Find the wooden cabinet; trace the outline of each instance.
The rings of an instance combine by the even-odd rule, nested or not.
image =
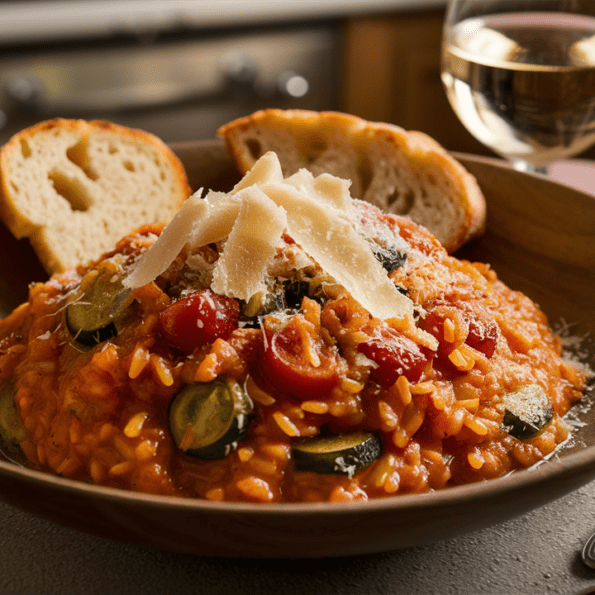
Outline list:
[[[347,19],[343,32],[343,65],[342,110],[375,121],[391,122],[409,130],[419,130],[428,134],[450,150],[485,155],[495,155],[471,136],[458,120],[448,102],[440,78],[440,50],[444,10],[423,10],[382,16]],[[580,157],[595,158],[595,147]]]
[[[342,101],[342,109],[369,120],[391,122],[409,130],[419,130],[433,137],[449,150],[486,154],[492,154],[470,135],[459,122],[448,102],[440,78],[440,50],[444,10],[433,10],[363,18],[354,18],[346,22],[343,33],[344,51]]]

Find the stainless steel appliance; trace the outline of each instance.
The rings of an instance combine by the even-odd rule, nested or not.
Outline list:
[[[0,39],[0,142],[4,142],[15,132],[37,121],[55,117],[100,118],[151,131],[167,142],[213,138],[217,127],[226,122],[265,107],[332,109],[337,107],[338,70],[337,49],[339,32],[334,23],[313,24],[225,29],[152,31],[138,35],[105,35],[83,40],[73,34],[71,41],[64,35],[57,41],[27,39],[26,43],[10,43],[10,38]]]

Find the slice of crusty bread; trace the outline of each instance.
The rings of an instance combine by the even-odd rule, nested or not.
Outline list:
[[[320,112],[270,109],[261,111],[223,126],[217,133],[225,139],[229,151],[241,172],[247,172],[259,157],[268,151],[276,151],[286,177],[303,167],[315,174],[327,172],[352,181],[351,192],[352,196],[369,202],[389,212],[407,216],[432,232],[451,253],[468,241],[482,233],[485,225],[486,209],[484,197],[474,177],[433,139],[420,132],[407,131],[390,124],[369,122],[354,116],[335,112]]]
[[[183,165],[165,143],[152,134],[102,121],[56,119],[39,123],[16,134],[0,150],[0,217],[17,238],[28,237],[46,271],[50,274],[63,271],[96,258],[113,247],[119,239],[145,223],[168,221],[191,193]]]

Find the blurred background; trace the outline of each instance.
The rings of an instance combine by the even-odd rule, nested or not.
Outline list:
[[[261,108],[271,107],[344,110],[371,120],[390,122],[429,133],[448,149],[486,154],[487,150],[470,136],[458,121],[446,99],[439,73],[441,31],[446,0],[166,0],[14,0],[0,2],[0,142],[4,142],[15,132],[35,122],[57,116],[105,119],[154,132],[167,142],[213,139],[218,126]]]
[[[153,132],[167,142],[213,139],[218,126],[262,108],[272,107],[346,111],[370,120],[389,122],[428,133],[449,150],[491,155],[490,151],[473,138],[460,123],[448,103],[440,78],[440,46],[446,0],[0,0],[0,144],[14,133],[38,121],[55,117],[104,119]]]

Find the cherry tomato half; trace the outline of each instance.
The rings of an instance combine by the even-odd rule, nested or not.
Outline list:
[[[481,352],[489,359],[493,356],[497,343],[499,331],[496,322],[487,316],[481,316],[474,312],[456,309],[454,307],[440,306],[432,310],[420,323],[420,327],[434,336],[439,342],[439,355],[446,357],[456,346],[444,340],[444,328],[446,318],[458,318],[459,323],[467,326],[468,332],[464,342],[471,347]]]
[[[265,376],[268,383],[281,392],[302,400],[321,397],[329,393],[338,382],[338,366],[336,352],[319,340],[311,339],[310,345],[319,361],[319,365],[314,365],[304,350],[302,335],[297,327],[298,322],[294,319],[279,329],[275,330],[266,330],[266,341],[261,368],[261,373]]]
[[[194,292],[174,302],[163,311],[159,317],[163,335],[168,344],[190,354],[195,348],[214,341],[218,338],[227,338],[238,325],[237,321],[240,313],[239,305],[236,300],[216,294],[206,289]]]
[[[481,316],[477,313],[452,306],[437,306],[429,312],[427,316],[420,321],[420,328],[433,335],[438,341],[438,347],[437,356],[434,362],[434,368],[447,376],[459,375],[463,373],[455,366],[449,358],[450,353],[461,343],[462,337],[453,342],[445,340],[445,323],[446,319],[457,320],[456,324],[466,329],[465,343],[474,349],[481,352],[489,359],[493,356],[497,343],[499,331],[496,322],[487,316]]]
[[[393,385],[400,376],[404,376],[411,382],[418,381],[426,365],[434,355],[432,351],[423,348],[410,339],[389,329],[381,329],[377,334],[358,346],[358,351],[374,362],[377,367],[373,368],[370,374],[372,380],[385,389]]]
[[[499,331],[498,327],[495,321],[490,319],[481,319],[477,317],[469,316],[467,320],[469,327],[469,333],[465,342],[471,347],[483,353],[488,359],[493,356],[497,343]]]

